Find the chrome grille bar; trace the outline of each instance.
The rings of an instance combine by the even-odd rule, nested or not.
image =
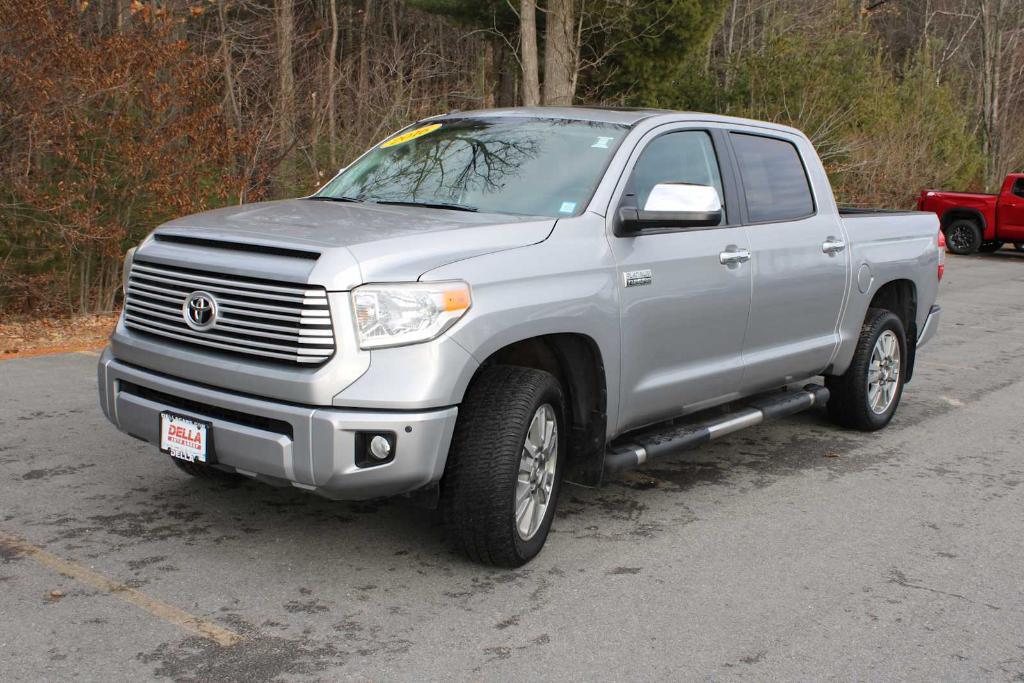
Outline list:
[[[322,364],[334,354],[336,347],[326,291],[321,287],[272,282],[259,279],[138,261],[131,266],[125,304],[125,324],[131,329],[177,341],[270,360],[307,364]],[[193,329],[185,320],[185,308],[191,294],[197,291],[207,292],[217,301],[217,318],[210,328],[202,330]]]

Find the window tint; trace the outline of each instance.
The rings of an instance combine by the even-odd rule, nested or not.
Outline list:
[[[1013,189],[1013,193],[1020,197],[1024,197],[1024,178],[1016,180]]]
[[[716,189],[724,205],[724,197],[716,154],[709,134],[704,131],[680,131],[662,135],[650,141],[634,167],[628,191],[636,196],[636,207],[643,208],[651,191],[657,183],[687,183],[711,186]]]
[[[748,134],[732,133],[731,137],[737,156],[744,187],[750,222],[774,221],[806,217],[815,211],[808,178],[795,146],[787,141]]]

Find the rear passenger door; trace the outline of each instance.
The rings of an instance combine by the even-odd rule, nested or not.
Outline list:
[[[729,136],[742,187],[746,212],[745,223],[752,256],[752,286],[751,307],[743,354],[745,368],[741,392],[751,393],[817,374],[830,363],[838,342],[837,327],[847,288],[849,250],[830,192],[818,202],[803,158],[812,159],[819,183],[828,183],[810,144],[795,136],[730,131]]]

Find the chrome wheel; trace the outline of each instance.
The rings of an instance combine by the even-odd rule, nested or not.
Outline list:
[[[520,539],[527,542],[536,534],[545,518],[555,483],[558,448],[558,439],[556,413],[550,404],[545,403],[538,408],[533,416],[523,445],[517,480],[515,506],[515,526]]]
[[[884,414],[891,406],[897,393],[898,384],[900,380],[900,347],[898,338],[892,330],[886,329],[877,339],[871,355],[868,371],[868,401],[870,409],[876,414]]]

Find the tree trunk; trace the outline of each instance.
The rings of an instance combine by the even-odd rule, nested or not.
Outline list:
[[[369,44],[370,36],[369,34],[373,4],[371,0],[365,0],[363,11],[362,26],[360,33],[360,47],[357,103],[365,103],[368,97],[369,83]],[[361,112],[364,108],[360,107]]]
[[[574,0],[549,0],[545,39],[544,103],[550,105],[571,105],[574,99],[577,65],[577,58],[574,13]]]
[[[982,69],[982,114],[983,148],[986,159],[986,184],[991,187],[1000,180],[995,177],[998,153],[998,137],[997,126],[1000,116],[1000,80],[1002,68],[1002,31],[1001,20],[1002,0],[984,0],[981,5],[982,47],[983,64]]]
[[[502,43],[498,53],[500,57],[499,70],[499,82],[497,88],[497,107],[514,107],[517,102],[517,88],[519,81],[519,69],[513,52]]]
[[[536,0],[520,0],[520,23],[521,57],[523,77],[522,97],[524,106],[537,106],[540,102],[539,67],[536,22]]]
[[[333,174],[337,169],[336,154],[337,141],[336,130],[336,121],[337,117],[335,93],[336,87],[336,80],[335,76],[339,35],[339,26],[337,8],[337,0],[330,0],[331,40],[328,57],[327,80],[327,106],[328,126],[329,160],[330,170]]]
[[[220,45],[224,76],[225,100],[228,109],[231,113],[232,119],[236,132],[241,130],[241,115],[235,92],[231,51],[228,35],[228,28],[226,10],[226,0],[218,0],[218,13],[220,25]]]
[[[285,163],[290,156],[290,148],[294,145],[296,120],[295,105],[295,88],[293,58],[294,24],[294,0],[277,0],[277,48],[279,79],[278,108],[279,136],[278,142],[280,151],[283,156],[281,163]]]

